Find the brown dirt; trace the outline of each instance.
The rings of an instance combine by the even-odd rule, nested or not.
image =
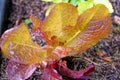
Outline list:
[[[91,79],[89,80],[120,80],[120,25],[118,25],[113,22],[113,26],[111,32],[107,38],[100,40],[98,44],[85,52],[81,55],[82,54],[76,55],[73,57],[67,58],[67,59],[72,66],[69,66],[69,63],[68,65],[71,69],[78,70],[82,67],[86,66],[84,65],[86,64],[82,64],[81,66],[81,60],[84,61],[82,62],[87,64],[85,65],[92,63],[95,64],[96,68],[96,69],[91,77]],[[45,3],[40,0],[12,0],[13,5],[12,8],[11,14],[9,20],[11,22],[8,27],[8,28],[12,27],[16,24],[16,20],[22,20],[26,18],[31,14],[33,14],[37,16],[41,19],[44,19],[44,15],[46,8],[52,3]],[[7,64],[7,60],[2,54],[0,60],[1,61],[0,70],[0,80],[9,80],[6,75],[5,69]],[[120,16],[120,0],[110,0],[112,3],[114,8],[114,12],[111,16],[112,20],[115,15]],[[104,60],[96,54],[99,51],[112,58],[113,62],[111,62],[111,63]],[[40,80],[40,75],[39,77],[40,72],[39,68],[28,80]],[[65,78],[65,80],[69,80],[67,79]]]

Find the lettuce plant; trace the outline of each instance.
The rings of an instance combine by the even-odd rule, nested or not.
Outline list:
[[[50,12],[50,14],[46,17],[47,18],[43,21],[39,19],[33,15],[30,16],[30,20],[31,20],[33,24],[32,33],[33,33],[32,37],[25,23],[21,23],[21,24],[10,29],[5,31],[0,40],[0,46],[3,53],[9,60],[6,72],[10,80],[24,80],[30,77],[32,74],[36,69],[36,68],[40,68],[42,72],[41,79],[42,80],[62,80],[62,76],[64,76],[68,77],[72,79],[80,79],[87,80],[91,74],[95,69],[95,66],[92,64],[87,67],[84,69],[79,71],[75,71],[68,68],[66,64],[67,63],[64,59],[63,61],[62,58],[68,56],[76,54],[79,54],[88,49],[94,45],[100,40],[98,39],[104,38],[109,34],[111,27],[111,20],[109,15],[109,11],[104,5],[100,4],[98,4],[89,9],[85,10],[80,16],[76,7],[71,4],[67,3],[58,3],[57,5],[56,3]],[[33,41],[33,38],[44,39],[46,45],[42,46],[38,45],[37,43]]]

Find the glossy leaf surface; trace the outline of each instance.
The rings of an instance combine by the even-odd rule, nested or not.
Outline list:
[[[79,27],[79,29],[74,36],[69,39],[69,41],[64,45],[67,47],[73,47],[75,50],[75,52],[82,52],[86,50],[96,44],[99,40],[100,39],[105,37],[110,33],[111,25],[111,20],[110,18],[108,9],[103,5],[97,5],[92,8],[87,10],[82,14],[79,16],[78,23],[77,22],[76,27]]]
[[[8,76],[10,79],[11,80],[24,80],[30,77],[36,69],[38,67],[34,64],[29,65],[21,64],[20,64],[14,61],[10,60],[8,63],[6,71]]]
[[[77,22],[78,14],[76,7],[70,4],[64,3],[59,3],[58,5],[57,3],[51,11],[50,14],[46,19],[44,23],[43,31],[47,34],[45,35],[48,35],[48,39],[52,41],[54,46],[55,44],[56,46],[61,45],[65,42],[67,38],[69,38],[74,34],[75,30],[72,26],[75,26],[76,22]]]
[[[76,13],[77,13],[77,9],[72,6],[72,5],[63,3],[65,4],[59,3],[61,4],[57,4],[52,10],[50,14],[46,19],[43,29],[43,32],[47,34],[45,35],[48,35],[48,39],[51,40],[52,44],[55,46],[60,46],[71,47],[75,49],[75,52],[82,52],[86,50],[96,44],[100,38],[104,38],[105,37],[109,34],[111,27],[111,21],[109,16],[109,12],[107,8],[103,5],[96,5],[93,7],[87,10],[82,14],[78,17],[77,15],[76,18],[77,19],[72,20],[74,16],[75,19],[75,15],[72,15]],[[65,6],[69,6],[68,5],[70,6],[68,11],[67,12],[68,7],[65,8]],[[67,13],[71,11],[72,11],[71,13]],[[72,13],[73,11],[75,13]],[[63,6],[64,8],[62,9]],[[57,13],[58,12],[60,13]]]
[[[38,45],[32,41],[31,35],[30,35],[28,30],[26,26],[23,24],[19,25],[21,26],[13,27],[13,28],[8,30],[3,34],[1,39],[2,39],[1,43],[1,47],[2,51],[5,55],[7,58],[11,58],[18,62],[26,64],[29,64],[39,62],[42,60],[44,60],[46,57],[46,50],[43,49]]]

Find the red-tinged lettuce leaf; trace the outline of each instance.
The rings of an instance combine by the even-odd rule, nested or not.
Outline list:
[[[44,25],[43,29],[42,29],[45,34],[46,32],[46,36],[47,35],[49,40],[52,42],[53,46],[63,45],[66,41],[66,39],[70,38],[74,33],[75,31],[72,26],[75,26],[76,23],[78,18],[78,12],[75,6],[72,5],[67,3],[59,3],[55,5],[52,9],[50,13],[44,22]]]
[[[33,15],[31,15],[30,18],[33,24],[33,29],[32,27],[33,32],[34,32],[39,29],[41,30],[41,29],[43,25],[43,21],[39,19]]]
[[[43,26],[42,30],[47,36],[48,34],[48,38],[53,45],[53,47],[59,46],[70,47],[74,48],[74,53],[77,53],[82,52],[86,50],[96,44],[99,40],[100,39],[105,37],[109,34],[111,27],[111,20],[110,18],[108,9],[103,5],[101,4],[96,5],[93,7],[87,10],[78,17],[78,13],[76,7],[75,7],[72,5],[65,3],[59,3],[58,5],[57,3],[51,11],[49,15],[44,22],[44,28]]]
[[[31,64],[36,63],[42,61],[46,58],[47,55],[46,50],[42,49],[40,46],[33,42],[30,34],[26,26],[24,25],[26,24],[21,24],[21,25],[14,27],[13,28],[6,31],[4,33],[1,38],[1,44],[0,46],[2,51],[7,58],[12,58],[14,60],[23,64]]]
[[[8,30],[2,35],[1,42],[1,47],[2,51],[6,57],[10,59],[11,57],[14,61],[24,64],[28,64],[39,63],[43,61],[48,61],[46,62],[53,61],[54,61],[66,56],[68,54],[69,48],[60,47],[56,47],[55,49],[50,46],[46,46],[45,48],[40,47],[40,46],[33,42],[31,36],[28,31],[27,27],[23,24],[19,25],[21,26],[13,27],[12,29]],[[39,30],[38,28],[37,30]]]
[[[36,16],[32,15],[31,14],[30,18],[32,22],[33,26],[32,31],[35,37],[36,38],[40,38],[44,39],[47,45],[51,45],[51,42],[49,41],[47,36],[49,35],[47,35],[41,30],[43,26],[43,21],[37,18]]]
[[[43,60],[48,63],[58,60],[59,60],[64,57],[66,57],[69,53],[70,52],[74,49],[70,48],[69,48],[58,46],[55,48],[51,48],[47,49],[47,56],[46,60]]]
[[[33,64],[27,65],[18,63],[12,60],[11,59],[8,63],[6,70],[6,72],[10,80],[24,80],[30,77],[36,69],[37,67],[37,65]]]
[[[84,51],[96,44],[99,40],[100,39],[106,37],[110,32],[111,27],[112,23],[111,25],[111,20],[110,18],[108,9],[103,5],[99,5],[101,4],[97,5],[96,5],[90,9],[86,10],[84,13],[79,16],[78,21],[76,25],[76,27],[79,27],[79,29],[74,36],[69,39],[68,42],[65,43],[65,46],[68,47],[72,47],[74,48],[74,52],[79,53]]]
[[[57,47],[53,50],[53,54],[58,56],[60,58],[66,57],[69,53],[67,52],[70,52],[74,49],[70,48],[67,48],[59,46]]]
[[[95,66],[92,64],[91,64],[87,67],[84,69],[79,71],[75,71],[68,68],[66,64],[66,61],[61,61],[63,62],[60,62],[56,65],[58,65],[57,68],[58,72],[63,76],[64,76],[68,77],[72,79],[83,80],[88,80],[90,77],[91,73],[95,70]]]
[[[63,80],[61,75],[59,74],[55,68],[57,67],[57,64],[55,63],[51,64],[48,64],[45,69],[44,69],[42,73],[41,80]]]

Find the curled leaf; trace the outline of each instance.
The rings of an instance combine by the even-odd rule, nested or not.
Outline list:
[[[26,26],[24,25],[26,24],[22,24],[19,26],[17,26],[10,29],[4,32],[3,36],[2,34],[1,43],[1,49],[4,54],[7,58],[11,58],[18,62],[26,64],[31,64],[39,62],[45,59],[46,57],[46,50],[42,49],[40,46],[33,42],[30,34]]]
[[[58,65],[58,72],[62,75],[68,77],[72,79],[81,79],[88,80],[88,78],[89,78],[91,73],[95,70],[95,66],[92,64],[87,67],[84,69],[79,71],[75,71],[68,68],[66,64],[66,61],[62,61],[64,62],[59,62]]]
[[[45,69],[44,69],[42,73],[41,80],[63,80],[61,75],[56,71],[58,70],[55,70],[56,66],[56,62],[55,64],[51,64],[47,65]]]
[[[10,80],[24,80],[30,77],[36,69],[38,67],[34,64],[28,65],[18,63],[12,60],[11,59],[8,63],[6,70],[8,76]]]

